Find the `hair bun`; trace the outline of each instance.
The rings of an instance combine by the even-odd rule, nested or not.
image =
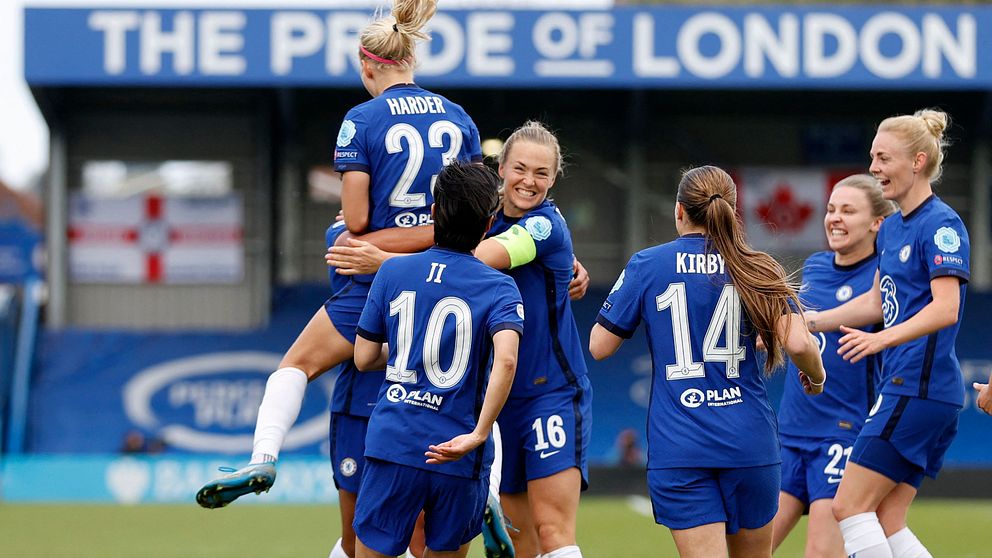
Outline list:
[[[945,112],[934,109],[921,109],[914,114],[914,116],[921,119],[927,127],[931,134],[938,138],[942,137],[949,124],[949,117]]]

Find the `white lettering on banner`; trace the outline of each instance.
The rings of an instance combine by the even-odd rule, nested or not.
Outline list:
[[[513,57],[506,55],[512,49],[512,37],[510,33],[516,23],[511,13],[489,12],[480,14],[470,14],[467,18],[467,34],[474,46],[466,51],[466,63],[468,72],[472,75],[481,76],[505,76],[513,74],[515,67]]]
[[[592,13],[580,14],[577,21],[572,15],[560,12],[552,12],[539,17],[532,30],[532,38],[534,46],[540,55],[548,59],[536,61],[534,71],[540,77],[610,77],[615,71],[613,62],[609,60],[594,60],[598,47],[612,43],[613,37],[612,29],[614,24],[613,15],[604,13]],[[579,54],[581,58],[571,59],[575,54]]]
[[[703,13],[693,16],[680,28],[677,38],[677,52],[687,70],[695,75],[705,78],[713,79],[725,76],[733,70],[741,58],[741,35],[733,21],[720,13]],[[719,38],[720,48],[717,54],[711,57],[704,56],[700,50],[701,38],[708,34],[714,34]]]
[[[672,21],[668,13],[657,10],[633,12],[630,29],[616,30],[618,13],[607,11],[568,12],[554,11],[540,13],[530,28],[519,28],[515,12],[506,10],[467,12],[459,20],[450,13],[437,13],[427,28],[435,40],[418,44],[418,73],[430,77],[462,72],[468,77],[512,77],[521,70],[513,53],[535,53],[533,72],[538,78],[613,77],[628,47],[634,78],[673,79],[684,73],[710,81],[741,74],[755,80],[772,77],[824,79],[842,77],[861,65],[875,78],[893,80],[917,73],[930,80],[948,76],[974,79],[978,69],[977,16],[964,12],[949,20],[938,13],[910,14],[892,10],[878,12],[856,25],[845,14],[820,11],[802,13],[753,11],[738,17],[710,9],[689,15],[684,21]],[[261,37],[246,35],[253,12],[233,10],[179,11],[93,10],[87,20],[88,28],[102,35],[103,72],[114,77],[128,71],[128,39],[138,46],[139,71],[145,75],[161,75],[165,62],[171,66],[167,71],[178,75],[243,76],[253,61],[247,57],[246,44]],[[322,55],[324,72],[301,77],[342,76],[358,69],[358,35],[369,20],[367,13],[355,11],[274,11],[264,16],[269,18],[268,70],[273,77],[306,73],[296,67],[298,62]],[[627,34],[632,37],[629,45],[617,44]]]
[[[143,74],[154,75],[161,72],[162,64],[162,56],[167,53],[172,55],[173,70],[180,75],[190,75],[194,70],[194,15],[186,10],[176,14],[172,22],[172,32],[163,30],[161,16],[156,12],[147,12],[142,19],[140,34],[140,68]]]
[[[764,14],[752,13],[745,15],[743,29],[727,16],[717,12],[705,12],[694,15],[681,25],[676,36],[676,57],[656,55],[656,21],[651,13],[642,12],[634,15],[632,39],[633,71],[640,78],[670,78],[678,76],[683,67],[692,75],[708,79],[719,79],[731,73],[743,62],[744,73],[749,77],[759,79],[766,76],[764,60],[768,59],[775,72],[782,77],[796,77],[799,73],[798,63],[801,58],[803,76],[813,78],[835,78],[850,72],[859,60],[873,76],[886,79],[899,79],[920,68],[927,78],[941,78],[945,59],[956,76],[973,79],[977,72],[977,25],[973,14],[959,15],[953,31],[939,14],[924,14],[921,26],[905,15],[897,12],[884,12],[871,16],[859,31],[843,16],[830,13],[810,13],[802,16],[802,41],[799,40],[799,21],[794,13],[780,15],[777,33]],[[707,35],[714,35],[720,44],[717,53],[708,56],[703,54],[699,44]],[[889,35],[896,35],[901,43],[898,53],[882,54],[881,43]]]
[[[324,37],[322,23],[319,17],[311,13],[297,12],[278,12],[273,15],[271,23],[271,69],[274,74],[282,76],[292,73],[294,58],[310,56],[318,52],[324,43]]]
[[[427,27],[433,38],[432,42],[425,41],[418,44],[417,57],[419,65],[418,72],[423,75],[442,75],[456,70],[461,62],[465,51],[466,40],[460,23],[450,16],[443,14],[436,14]],[[431,48],[439,39],[442,46],[440,52],[432,53]],[[479,39],[469,36],[473,50],[479,45],[475,42]],[[512,67],[510,72],[502,75],[512,75]]]
[[[745,73],[750,77],[758,78],[765,74],[765,57],[782,77],[796,77],[799,72],[799,24],[795,14],[783,14],[779,20],[779,31],[778,35],[765,18],[757,14],[747,14],[744,19],[745,35],[749,39],[745,44]]]
[[[955,36],[947,26],[942,18],[934,14],[925,14],[923,18],[924,51],[923,56],[923,72],[926,77],[938,79],[941,75],[941,58],[946,59],[958,76],[965,78],[974,78],[977,72],[976,50],[977,38],[977,26],[974,16],[970,14],[961,14],[957,20],[957,30],[958,38],[955,43]]]
[[[360,44],[360,32],[368,23],[368,15],[350,12],[334,13],[327,17],[327,35],[329,39],[326,51],[325,65],[328,75],[342,75],[346,73],[349,67],[353,68],[356,72],[360,70],[360,63],[357,54]]]
[[[242,32],[246,23],[246,18],[244,12],[204,12],[200,17],[198,37],[200,71],[205,74],[214,75],[239,75],[244,73],[246,69],[246,62],[243,56],[235,54],[243,49],[245,40]]]
[[[103,66],[106,73],[112,75],[120,75],[126,68],[126,33],[139,27],[139,15],[134,11],[110,12],[97,11],[90,14],[88,24],[91,29],[102,31],[104,38],[104,58]]]

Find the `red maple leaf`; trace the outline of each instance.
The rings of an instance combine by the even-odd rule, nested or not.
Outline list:
[[[800,201],[795,198],[792,188],[787,182],[777,185],[773,194],[756,208],[756,213],[765,227],[773,231],[782,231],[797,232],[803,229],[813,213],[813,208],[811,204]]]

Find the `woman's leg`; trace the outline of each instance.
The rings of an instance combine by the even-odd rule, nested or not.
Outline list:
[[[805,507],[804,503],[794,496],[786,492],[780,492],[778,510],[772,522],[773,526],[773,534],[772,547],[773,551],[778,548],[788,535],[795,527],[802,515]]]
[[[672,529],[671,533],[681,558],[710,558],[720,556],[727,556],[728,550],[727,538],[725,532],[727,526],[724,522],[703,525],[687,529],[679,530]]]
[[[563,558],[580,557],[581,553],[576,544],[576,519],[580,496],[582,479],[579,469],[574,467],[546,477],[528,481],[528,491],[533,522],[540,542],[541,551],[559,558],[558,554],[552,554],[556,550],[571,547],[570,551],[560,555]]]

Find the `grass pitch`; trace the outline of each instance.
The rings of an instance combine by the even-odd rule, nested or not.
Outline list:
[[[65,558],[225,558],[288,558],[325,558],[339,533],[339,517],[335,506],[234,505],[218,510],[202,510],[191,502],[189,506],[31,505],[0,504],[0,555],[12,557]],[[584,555],[591,558],[676,557],[674,545],[667,530],[654,524],[646,498],[584,498],[579,511],[578,539]],[[989,556],[989,530],[992,525],[992,501],[923,499],[913,504],[909,524],[935,557],[961,558]],[[805,525],[802,521],[775,557],[801,557],[805,537]],[[482,558],[481,538],[474,541],[470,557]]]

